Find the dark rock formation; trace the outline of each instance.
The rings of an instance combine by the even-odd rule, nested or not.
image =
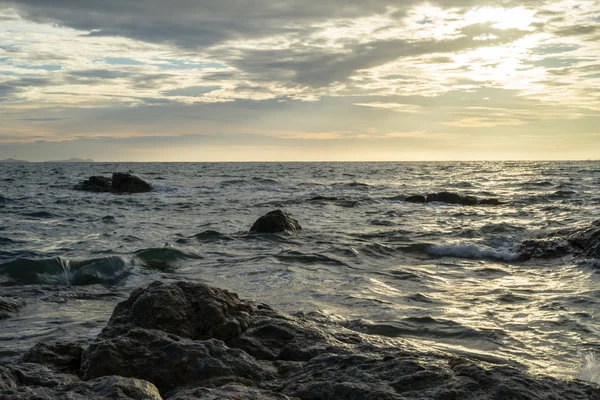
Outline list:
[[[128,173],[113,173],[112,178],[100,176],[92,176],[88,179],[81,182],[73,187],[77,190],[96,192],[131,193],[136,193],[147,192],[151,190],[151,185],[139,177]]]
[[[308,202],[321,202],[334,201],[338,201],[339,199],[338,197],[320,196],[316,196],[305,200]]]
[[[567,381],[546,377],[534,377],[516,368],[491,364],[416,347],[408,340],[369,335],[352,331],[312,317],[282,315],[266,305],[247,302],[228,292],[199,284],[185,283],[167,284],[155,282],[147,288],[135,290],[128,299],[117,306],[107,327],[84,352],[80,372],[83,382],[76,376],[59,372],[38,364],[22,364],[0,367],[0,398],[20,399],[87,398],[158,399],[231,399],[301,400],[324,399],[456,400],[460,399],[581,400],[600,400],[600,387],[579,381]],[[239,322],[235,330],[225,329],[233,319]],[[50,361],[54,369],[62,366]],[[48,353],[39,349],[30,353]],[[175,320],[168,321],[170,312]],[[225,342],[213,337],[227,338]]]
[[[600,219],[589,223],[572,228],[561,229],[550,233],[543,237],[527,240],[521,243],[518,250],[520,254],[520,260],[525,261],[532,258],[555,258],[562,257],[566,255],[576,255],[591,258],[600,259]]]
[[[294,232],[302,229],[297,220],[293,219],[281,210],[274,210],[258,218],[251,228],[249,232],[266,233],[274,233],[288,231]]]
[[[17,302],[6,298],[0,297],[0,320],[8,318],[18,311],[18,310],[23,304]]]
[[[192,386],[215,387],[234,382],[252,386],[274,378],[272,372],[246,353],[238,349],[227,347],[222,341],[215,339],[196,341],[182,338],[156,330],[135,328],[123,335],[104,339],[100,338],[89,347],[84,353],[81,372],[84,379],[89,379],[107,375],[117,375],[142,379],[152,382],[163,394],[179,388]]]
[[[90,178],[81,182],[75,186],[75,189],[78,190],[96,192],[112,192],[112,180],[109,178],[101,176],[91,176]]]
[[[409,197],[405,199],[405,201],[413,203],[425,203],[426,201],[426,197],[421,195],[412,195],[414,196],[409,196]]]
[[[135,328],[155,329],[181,337],[193,339],[205,339],[212,338],[227,340],[240,335],[249,325],[252,308],[247,302],[240,300],[236,294],[202,284],[179,282],[169,285],[157,281],[151,284],[146,288],[133,291],[129,299],[117,305],[105,329],[101,332],[100,337],[114,337]]]
[[[66,373],[78,374],[80,369],[82,355],[84,348],[81,344],[69,342],[40,342],[28,351],[23,358],[25,362],[41,364],[52,368],[58,371]]]
[[[113,173],[112,178],[112,190],[117,193],[136,193],[147,192],[151,190],[150,184],[138,177],[134,175],[127,173]]]
[[[503,203],[498,200],[499,199],[491,198],[488,198],[484,199],[480,199],[478,202],[478,204],[483,205],[500,205]]]
[[[439,193],[428,194],[427,196],[417,195],[410,196],[404,200],[413,203],[420,203],[441,202],[451,204],[465,205],[469,206],[478,205],[501,205],[502,203],[498,199],[492,198],[479,199],[473,196],[465,196],[450,192],[441,192]]]
[[[435,202],[442,202],[450,204],[470,205],[474,205],[478,204],[477,198],[472,196],[463,196],[455,193],[447,192],[441,192],[436,194],[428,194],[426,198],[426,203]]]

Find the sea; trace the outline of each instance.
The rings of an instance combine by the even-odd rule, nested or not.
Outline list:
[[[578,229],[600,219],[600,161],[542,162],[509,162],[142,163],[50,163],[0,164],[0,296],[25,305],[14,316],[0,321],[0,364],[12,362],[39,341],[61,340],[89,342],[102,330],[117,303],[126,299],[132,290],[156,280],[202,282],[238,293],[240,297],[270,304],[283,312],[302,315],[368,334],[410,339],[431,350],[439,350],[561,378],[580,378],[599,381],[600,360],[600,261],[571,253],[525,260],[518,253],[522,241],[543,237],[561,229]],[[110,176],[114,172],[132,172],[152,184],[151,192],[135,194],[94,193],[74,190],[74,185],[92,175]],[[278,208],[297,219],[303,230],[293,233],[263,234],[248,232],[256,218]],[[403,201],[409,196],[443,191],[501,200],[501,205],[464,206],[441,203],[416,204]]]

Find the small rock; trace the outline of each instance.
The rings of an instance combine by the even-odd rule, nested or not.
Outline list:
[[[274,233],[288,231],[294,232],[302,229],[297,220],[293,219],[281,210],[276,210],[270,212],[265,215],[260,217],[251,227],[250,232],[265,233]]]

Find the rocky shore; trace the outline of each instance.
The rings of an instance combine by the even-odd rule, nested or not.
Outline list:
[[[600,387],[581,381],[564,381],[549,377],[530,375],[520,369],[447,354],[420,347],[409,341],[367,335],[304,316],[283,315],[267,305],[243,300],[235,294],[199,283],[181,282],[168,284],[157,281],[144,288],[135,289],[127,300],[117,305],[107,325],[89,346],[66,342],[40,343],[25,354],[21,362],[0,366],[0,399],[9,399],[350,399],[431,399],[446,400],[469,399],[587,399],[600,399]]]

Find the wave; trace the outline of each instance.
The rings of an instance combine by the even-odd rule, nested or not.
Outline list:
[[[505,261],[515,261],[520,259],[521,255],[517,253],[506,250],[496,249],[484,245],[472,244],[466,244],[455,244],[433,245],[427,250],[430,255],[437,257],[451,257],[469,259],[489,259]]]
[[[119,281],[129,274],[131,266],[123,257],[115,256],[108,257],[74,260],[61,257],[42,259],[36,259],[20,258],[0,265],[0,275],[4,275],[16,283],[25,285],[38,284],[77,285],[102,284],[113,284]]]
[[[2,204],[6,203],[10,201],[10,199],[1,195],[0,196],[0,204]]]
[[[583,354],[582,358],[583,358],[581,366],[579,375],[579,379],[600,384],[600,359],[596,359],[595,353],[591,352]]]

